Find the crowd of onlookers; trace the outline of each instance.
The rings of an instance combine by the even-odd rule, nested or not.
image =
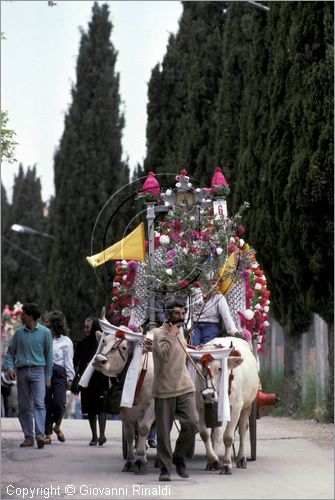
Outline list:
[[[20,447],[34,446],[35,438],[39,449],[52,442],[53,432],[61,443],[67,440],[61,428],[62,418],[88,418],[92,434],[90,445],[103,445],[107,440],[105,434],[106,420],[112,416],[107,413],[106,397],[110,384],[109,378],[95,371],[87,387],[79,387],[78,382],[96,351],[98,343],[96,333],[99,329],[99,321],[92,316],[85,320],[84,326],[85,338],[79,341],[74,352],[65,316],[61,311],[46,312],[42,315],[37,305],[32,303],[22,304],[15,318],[15,328],[9,329],[9,339],[3,364],[3,371],[1,376],[2,392],[1,416],[18,417],[25,437]],[[74,388],[74,378],[77,382]]]

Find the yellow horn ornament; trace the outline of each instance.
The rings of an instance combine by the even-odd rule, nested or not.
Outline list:
[[[230,291],[236,279],[236,275],[235,273],[237,266],[237,258],[235,253],[232,253],[228,258],[225,263],[219,271],[219,275],[221,282],[219,286],[219,292],[225,295]]]

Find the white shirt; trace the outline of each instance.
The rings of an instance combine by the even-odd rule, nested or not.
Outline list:
[[[65,368],[68,380],[73,380],[75,373],[73,365],[73,357],[74,353],[73,348],[73,344],[70,338],[62,335],[58,338],[53,338],[53,363],[61,366]]]
[[[220,293],[216,293],[209,298],[207,302],[204,302],[202,293],[200,289],[197,289],[193,294],[193,307],[192,316],[193,322],[200,323],[198,322],[214,323],[218,323],[220,315],[221,316],[228,334],[236,333],[238,330],[233,320],[225,297]]]

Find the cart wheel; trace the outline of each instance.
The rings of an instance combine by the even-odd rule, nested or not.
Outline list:
[[[250,460],[252,461],[256,460],[257,440],[257,404],[256,399],[252,404],[251,415],[250,413],[249,422],[250,446],[251,448],[251,456]]]
[[[126,459],[127,455],[127,443],[124,435],[124,431],[123,424],[122,425],[122,446],[123,458]]]

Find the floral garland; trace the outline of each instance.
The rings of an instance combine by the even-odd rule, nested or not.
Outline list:
[[[133,286],[136,275],[136,271],[138,267],[138,261],[129,261],[123,260],[118,262],[117,260],[115,270],[116,274],[113,279],[112,301],[107,312],[109,320],[116,326],[124,325],[128,326],[131,312],[131,308],[139,303],[135,296],[135,291]]]
[[[267,281],[263,271],[258,263],[254,254],[253,253],[250,267],[244,270],[241,274],[241,278],[245,280],[246,290],[246,309],[243,311],[238,311],[241,323],[243,336],[247,340],[251,340],[254,336],[257,339],[259,352],[263,352],[263,345],[266,340],[266,330],[269,325],[269,321],[270,292],[267,288]]]

